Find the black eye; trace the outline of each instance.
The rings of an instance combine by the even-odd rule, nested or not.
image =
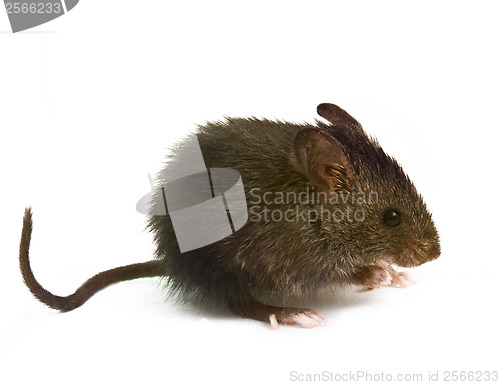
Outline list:
[[[386,225],[390,227],[397,227],[400,223],[400,215],[395,211],[391,211],[393,210],[386,212],[383,217],[383,219]]]

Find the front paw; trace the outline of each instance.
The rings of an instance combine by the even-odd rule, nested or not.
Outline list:
[[[381,267],[385,269],[391,277],[391,282],[389,286],[394,287],[401,288],[405,288],[411,285],[416,283],[416,280],[410,277],[408,273],[404,272],[399,272],[394,269],[388,262],[382,260],[376,262],[376,265]]]
[[[416,280],[409,276],[407,273],[403,272],[395,272],[392,276],[392,281],[390,285],[391,287],[405,288],[411,285],[416,283]]]
[[[375,265],[371,265],[360,268],[356,273],[354,277],[355,283],[364,286],[365,290],[370,290],[381,287],[391,285],[392,281],[392,277],[389,271],[383,267]]]
[[[364,266],[357,271],[353,277],[354,283],[364,286],[365,290],[370,290],[386,286],[401,288],[405,288],[417,282],[409,276],[406,272],[397,272],[393,267],[386,263],[382,262],[378,262],[374,265]]]

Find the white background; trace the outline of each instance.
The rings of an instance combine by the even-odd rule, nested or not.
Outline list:
[[[6,14],[0,13],[0,165],[1,169],[0,260],[0,382],[9,384],[132,383],[176,384],[187,383],[296,383],[294,374],[363,371],[373,374],[436,373],[442,381],[446,371],[499,371],[499,272],[498,145],[500,88],[499,9],[495,2],[394,2],[274,1],[260,2],[83,0],[67,15],[23,33],[11,34]],[[167,148],[198,124],[228,116],[254,116],[313,123],[317,103],[334,102],[349,111],[402,164],[429,205],[442,238],[442,257],[411,272],[419,283],[405,290],[388,288],[362,293],[356,290],[313,307],[327,317],[328,326],[309,330],[285,326],[274,332],[269,325],[228,315],[205,316],[165,299],[164,290],[153,278],[121,283],[99,293],[81,308],[66,314],[51,311],[34,299],[24,286],[18,268],[17,254],[24,206],[34,207],[32,266],[39,281],[55,294],[67,295],[92,274],[111,267],[150,259],[155,249],[145,228],[145,217],[135,211],[135,202],[150,189],[147,174],[159,171]]]

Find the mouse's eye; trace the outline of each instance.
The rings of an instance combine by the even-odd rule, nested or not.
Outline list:
[[[396,211],[390,210],[384,214],[383,219],[386,225],[392,227],[397,227],[400,223],[400,216]]]

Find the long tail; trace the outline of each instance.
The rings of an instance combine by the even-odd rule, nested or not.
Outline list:
[[[81,306],[91,297],[99,291],[112,284],[127,280],[139,278],[161,276],[161,265],[160,261],[154,260],[148,262],[133,264],[116,268],[102,272],[89,279],[76,290],[74,294],[64,297],[57,296],[44,289],[35,278],[30,265],[29,252],[32,230],[32,213],[31,208],[26,208],[24,214],[19,256],[20,260],[20,269],[25,283],[29,289],[36,298],[50,307],[64,312],[72,310]]]

